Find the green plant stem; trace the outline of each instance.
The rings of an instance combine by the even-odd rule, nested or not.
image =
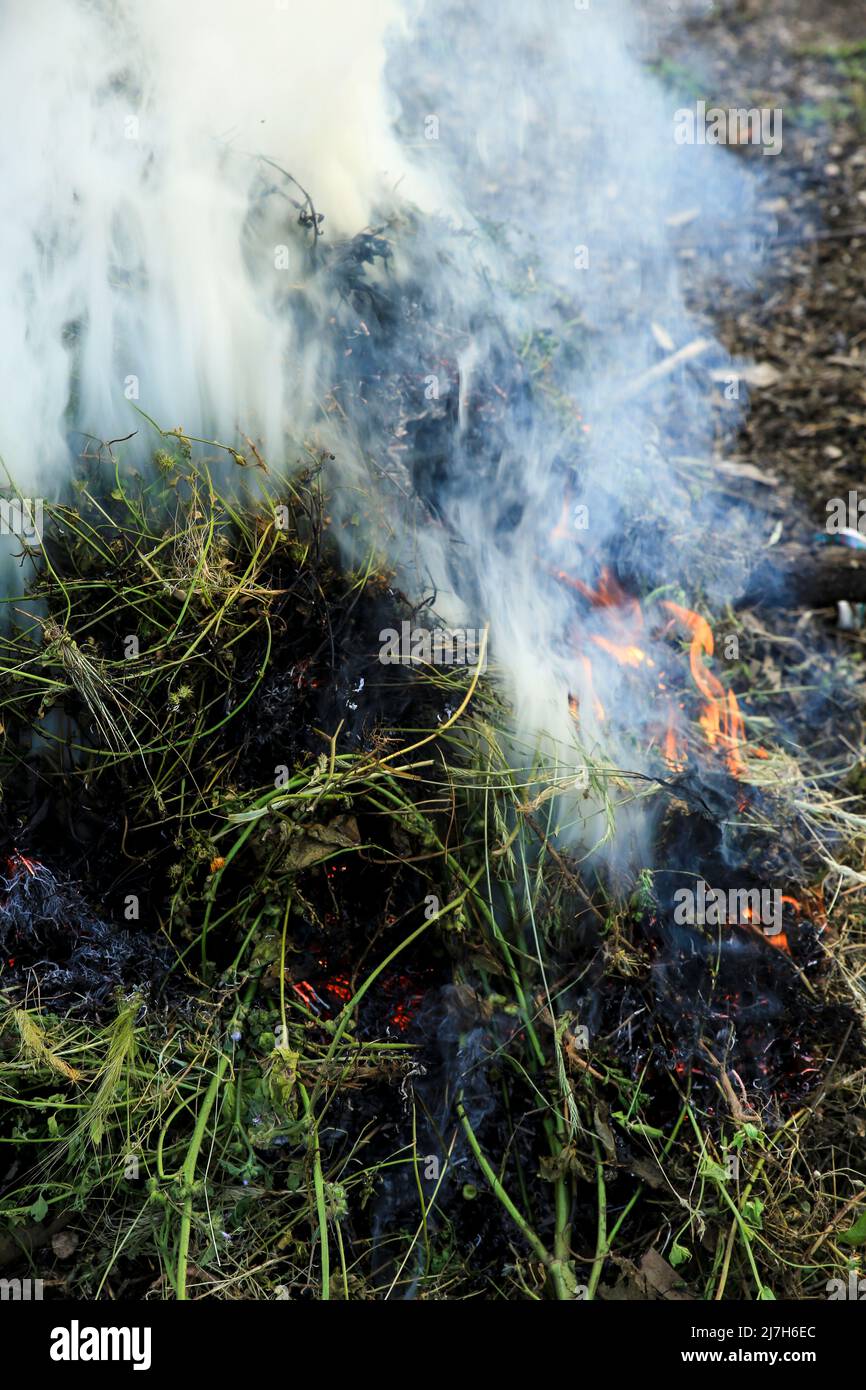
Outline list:
[[[492,1191],[523,1235],[537,1257],[544,1265],[551,1279],[558,1299],[565,1301],[574,1297],[567,1266],[563,1260],[555,1254],[551,1254],[540,1238],[512,1201],[482,1150],[467,1115],[461,1094],[456,1103],[457,1114],[475,1158]]]
[[[223,1051],[201,1106],[180,1176],[184,1192],[178,1246],[176,1286],[177,1299],[184,1302],[187,1298],[187,1270],[193,1208],[193,1188],[197,1163],[209,1118],[231,1060],[229,1052]],[[258,978],[257,974],[250,982],[241,1001],[235,1009],[228,1031],[232,1031],[237,1023],[243,1018],[253,999]]]
[[[298,1087],[309,1129],[309,1143],[312,1161],[314,1188],[321,1249],[321,1297],[323,1301],[330,1301],[330,1253],[319,1133],[309,1094],[305,1086],[299,1080]],[[292,898],[288,894],[284,913],[281,936],[280,1005],[283,1043],[287,1046],[288,1036],[285,991],[287,929]],[[338,1234],[343,1271],[344,1287],[347,1291],[345,1264],[341,1240]]]
[[[313,1171],[314,1189],[319,1229],[321,1253],[321,1300],[330,1301],[330,1254],[324,1186],[318,1125],[312,1111],[312,1107],[309,1095],[305,1086],[298,1081],[299,1090],[310,1131],[310,1145]]]

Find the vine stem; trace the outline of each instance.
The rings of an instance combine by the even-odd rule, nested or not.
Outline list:
[[[569,1272],[565,1262],[550,1253],[533,1228],[511,1200],[479,1144],[466,1112],[462,1092],[456,1102],[456,1111],[474,1156],[492,1191],[523,1235],[537,1257],[544,1265],[553,1283],[557,1296],[561,1300],[570,1300],[575,1296],[568,1276]]]
[[[193,1188],[197,1163],[209,1118],[231,1059],[230,1052],[224,1051],[221,1055],[200,1109],[185,1160],[180,1175],[184,1195],[179,1236],[176,1281],[177,1297],[179,1301],[187,1301],[187,1271],[193,1209]],[[229,1026],[229,1033],[240,1022],[253,999],[257,982],[257,975],[249,984],[243,998],[236,1008]]]

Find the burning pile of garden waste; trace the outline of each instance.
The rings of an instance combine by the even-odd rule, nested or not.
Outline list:
[[[660,747],[654,797],[663,803],[656,860],[625,893],[555,839],[556,780],[538,791],[539,768],[520,765],[494,669],[382,663],[380,634],[403,623],[407,602],[374,556],[362,571],[345,569],[334,543],[319,463],[224,497],[184,437],[167,439],[146,475],[121,481],[104,500],[82,479],[75,504],[50,511],[35,572],[3,638],[4,865],[1,900],[6,1267],[38,1269],[51,1296],[175,1298],[631,1297],[802,1294],[844,1271],[851,1247],[837,1231],[810,1263],[802,1257],[816,1226],[802,1199],[803,1175],[850,1142],[848,1096],[863,1025],[846,982],[850,939],[828,929],[804,811],[800,831],[788,824],[778,870],[800,876],[776,926],[745,903],[724,914],[731,834],[760,882],[779,795],[740,779],[711,739],[700,756],[717,764],[696,788]],[[673,899],[698,866],[708,884],[690,917]],[[680,700],[693,698],[686,648],[674,679]]]
[[[68,118],[40,179],[32,227],[18,219],[17,270],[0,259],[0,299],[19,343],[20,401],[3,426],[9,474],[52,486],[38,507],[13,484],[3,517],[18,515],[0,634],[0,1138],[0,1266],[9,1279],[37,1278],[46,1300],[509,1300],[714,1302],[823,1297],[862,1272],[866,1049],[862,681],[855,644],[858,565],[829,563],[792,502],[734,454],[742,437],[748,364],[713,338],[717,306],[744,303],[775,225],[760,179],[726,152],[683,149],[666,93],[647,72],[628,6],[525,10],[420,6],[403,32],[385,0],[362,22],[339,0],[303,19],[313,75],[337,52],[357,59],[333,109],[308,73],[286,92],[279,58],[295,52],[288,20],[213,0],[206,77],[176,67],[202,8],[70,2],[54,42],[79,55],[86,82],[60,90],[49,52],[43,80]],[[520,75],[518,130],[502,136],[492,101],[506,74]],[[803,595],[820,571],[820,594],[841,583],[838,630]],[[20,15],[21,62],[43,53]],[[38,110],[20,138],[47,151]],[[32,189],[27,159],[14,166],[23,208]],[[15,116],[16,52],[1,97]],[[213,229],[204,249],[188,226]]]

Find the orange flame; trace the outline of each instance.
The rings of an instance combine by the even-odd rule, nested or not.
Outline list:
[[[593,634],[591,640],[620,663],[634,668],[644,665],[651,667],[655,664],[639,646],[632,644],[622,644],[616,643],[598,634]]]
[[[744,723],[735,694],[726,688],[705,663],[714,653],[714,638],[709,624],[700,614],[671,601],[664,601],[662,605],[690,636],[689,662],[692,678],[704,701],[698,720],[708,745],[723,749],[727,767],[734,777],[741,777],[744,770],[741,751],[746,741]],[[620,664],[633,669],[655,669],[656,663],[641,644],[644,627],[644,617],[639,601],[624,590],[607,567],[602,567],[596,587],[592,587],[563,570],[553,570],[556,579],[578,592],[596,609],[609,610],[610,635],[590,633],[590,641]],[[685,741],[676,729],[676,708],[666,695],[667,717],[662,739],[662,752],[667,765],[675,771],[682,771],[686,766],[688,755]],[[603,721],[605,712],[593,689],[592,666],[588,657],[581,653],[580,658],[597,718]],[[573,718],[578,719],[578,700],[570,694],[569,705]],[[658,679],[658,691],[664,694],[666,690],[664,679]],[[756,756],[768,757],[763,749],[754,749]]]
[[[745,738],[744,725],[736,697],[732,691],[725,691],[720,681],[704,664],[704,658],[714,654],[713,634],[706,620],[697,613],[667,600],[662,605],[691,633],[690,654],[690,668],[694,682],[706,702],[699,718],[699,722],[710,745],[720,744],[724,748],[727,765],[732,774],[737,777],[742,774],[743,768],[739,749]]]
[[[672,771],[679,772],[684,771],[687,763],[687,753],[683,740],[679,737],[675,725],[675,713],[673,704],[669,704],[667,726],[662,746],[665,762]]]
[[[606,715],[604,706],[594,691],[592,667],[590,659],[585,655],[580,655],[580,661],[584,671],[588,693],[596,719],[601,723],[605,721]],[[568,694],[569,710],[575,722],[579,724],[579,700],[572,694]]]

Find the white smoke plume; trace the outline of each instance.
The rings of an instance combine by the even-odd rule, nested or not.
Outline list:
[[[66,430],[82,430],[104,440],[136,427],[131,398],[164,427],[182,424],[192,433],[236,440],[239,425],[275,449],[303,402],[298,383],[309,378],[310,354],[296,341],[297,324],[277,303],[274,249],[286,239],[276,218],[251,245],[250,226],[268,169],[261,156],[286,168],[326,211],[329,235],[359,231],[409,167],[392,131],[390,99],[381,81],[386,33],[400,18],[392,0],[319,0],[313,5],[257,0],[182,0],[5,0],[0,13],[0,103],[6,216],[0,231],[0,371],[4,385],[0,423],[0,454],[19,485],[56,491],[55,475],[66,474]],[[284,225],[291,223],[292,205],[283,201]]]

